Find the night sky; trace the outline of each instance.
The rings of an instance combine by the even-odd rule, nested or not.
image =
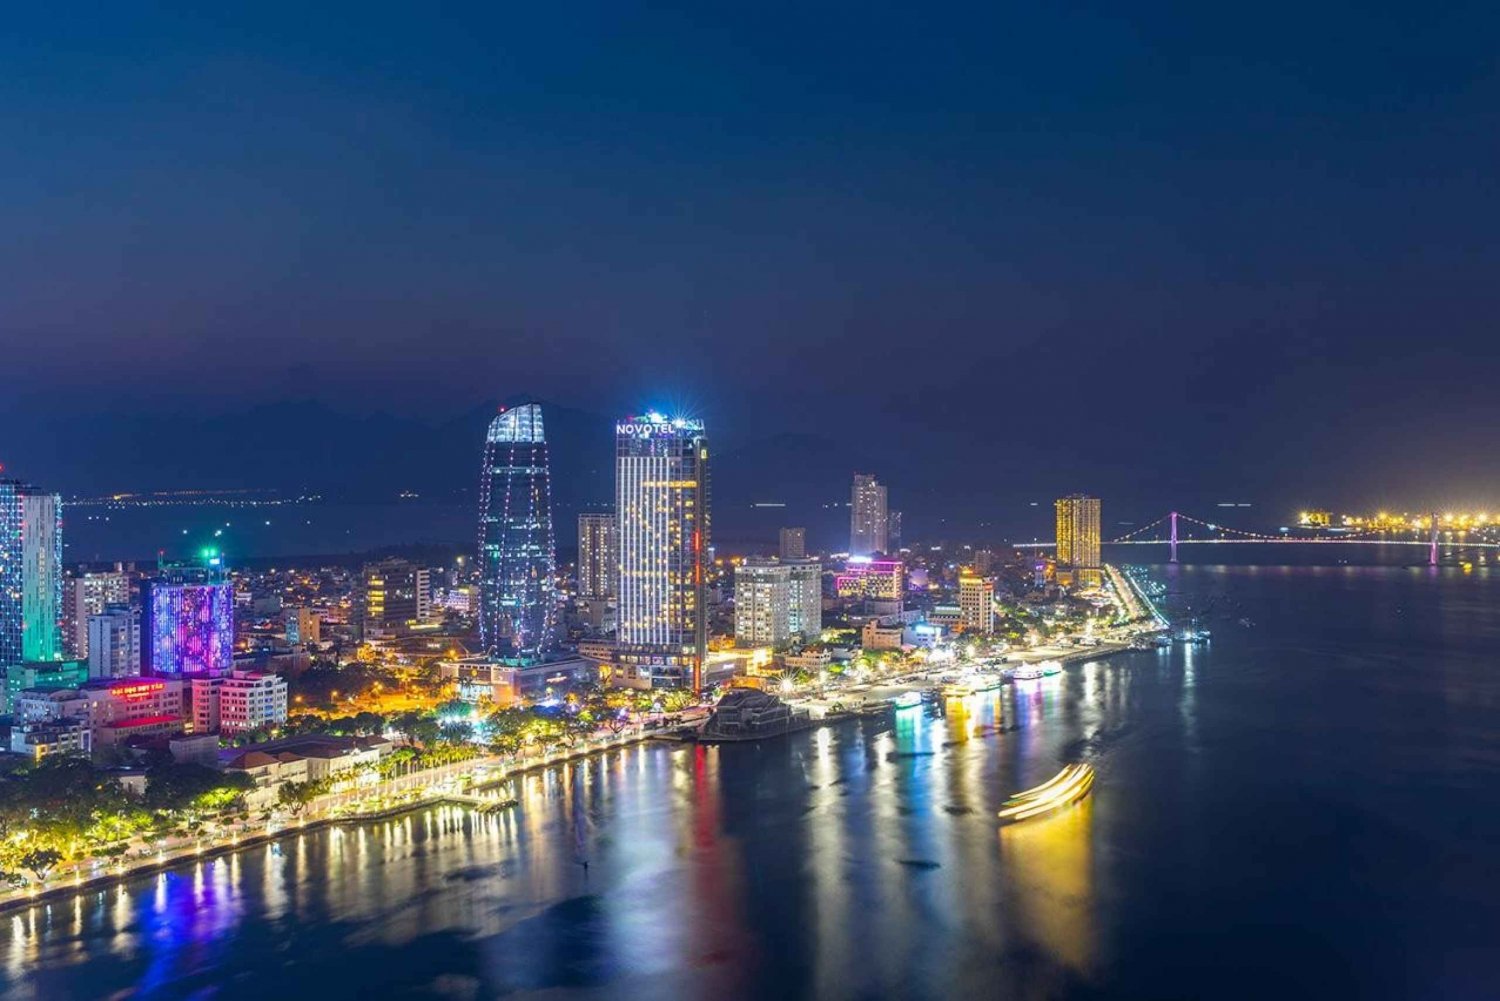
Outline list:
[[[5,237],[0,243],[0,463],[64,493],[199,486],[328,487],[349,469],[378,470],[394,488],[421,477],[474,481],[484,418],[497,402],[535,396],[599,427],[598,455],[559,458],[560,470],[608,465],[610,419],[651,406],[692,410],[707,420],[722,463],[746,461],[715,499],[727,509],[778,494],[781,471],[837,496],[855,467],[879,473],[914,528],[1022,518],[1028,501],[1083,489],[1132,514],[1242,499],[1279,517],[1301,505],[1500,504],[1495,438],[1500,16],[1491,5],[1316,5],[752,4],[738,10],[611,4],[236,5],[237,10],[17,7],[0,39],[0,199]],[[406,442],[473,426],[440,465]]]

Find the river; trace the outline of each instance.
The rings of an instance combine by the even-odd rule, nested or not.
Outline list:
[[[1500,996],[1500,866],[1494,864],[1500,777],[1500,572],[1368,567],[1161,567],[1169,611],[1201,613],[1213,642],[1071,666],[1060,676],[953,703],[945,718],[910,710],[885,723],[857,722],[747,748],[636,746],[517,779],[515,810],[483,818],[449,807],[298,837],[0,917],[0,988],[7,998],[587,997],[1442,998]],[[1080,758],[1094,762],[1099,774],[1091,800],[1052,818],[998,830],[994,814],[1005,797]]]

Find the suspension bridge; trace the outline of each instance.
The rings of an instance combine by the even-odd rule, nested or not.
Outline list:
[[[1344,530],[1332,529],[1317,535],[1294,535],[1287,531],[1272,533],[1241,530],[1173,511],[1149,523],[1103,543],[1107,545],[1164,545],[1170,548],[1170,562],[1178,563],[1178,547],[1189,545],[1285,545],[1290,544],[1408,546],[1428,548],[1428,564],[1438,566],[1440,546],[1458,549],[1500,549],[1500,542],[1470,539],[1467,532],[1448,532],[1446,541],[1436,512],[1430,516],[1426,538],[1393,538],[1390,529],[1376,528]],[[1055,542],[1018,543],[1016,548],[1054,548]],[[1155,530],[1157,536],[1147,536]]]

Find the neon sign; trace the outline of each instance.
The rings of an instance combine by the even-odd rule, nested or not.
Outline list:
[[[676,418],[668,419],[659,414],[651,413],[642,418],[633,418],[616,424],[616,436],[632,438],[646,438],[684,436],[704,433],[704,421],[694,419]]]
[[[152,682],[137,682],[114,686],[110,688],[111,695],[123,698],[132,701],[141,701],[159,693],[165,689],[165,682],[159,681]]]

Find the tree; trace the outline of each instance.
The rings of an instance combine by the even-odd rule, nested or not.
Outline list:
[[[43,882],[51,872],[63,859],[63,855],[57,850],[46,848],[32,848],[22,853],[18,860],[21,866],[30,871],[38,882]]]

